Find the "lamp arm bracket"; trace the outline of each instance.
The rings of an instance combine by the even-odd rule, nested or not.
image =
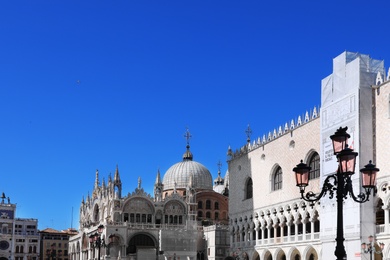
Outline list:
[[[348,176],[346,180],[346,185],[345,190],[347,194],[348,192],[350,196],[355,202],[359,203],[363,203],[369,201],[370,191],[370,189],[365,189],[365,193],[363,192],[362,192],[357,195],[355,195],[353,190],[352,181],[350,177]],[[346,193],[345,195],[347,195]]]
[[[301,198],[306,201],[310,202],[314,202],[318,201],[323,197],[329,192],[329,197],[331,200],[334,196],[334,192],[337,188],[337,178],[335,174],[331,175],[329,175],[325,180],[321,191],[318,195],[311,191],[307,192],[304,196],[304,189],[301,189]],[[333,179],[332,183],[331,180],[331,179]]]

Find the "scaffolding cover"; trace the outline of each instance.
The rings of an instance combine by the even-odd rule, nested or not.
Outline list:
[[[160,230],[160,247],[162,251],[188,251],[186,252],[192,251],[196,251],[197,235],[198,231],[195,229],[188,230],[184,229],[168,229],[166,230]]]

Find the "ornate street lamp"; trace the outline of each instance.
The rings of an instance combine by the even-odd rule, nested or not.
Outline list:
[[[98,258],[96,259],[100,260],[100,251],[101,247],[106,247],[106,245],[104,239],[105,238],[101,238],[101,235],[103,231],[104,227],[103,225],[99,225],[98,228],[98,232],[90,235],[89,238],[90,244],[92,249],[93,248],[97,248],[98,250]]]
[[[336,193],[337,205],[337,230],[335,256],[340,260],[345,259],[346,255],[344,244],[343,219],[343,200],[349,195],[355,202],[362,203],[368,201],[373,188],[375,193],[376,174],[380,171],[370,162],[365,167],[360,170],[362,173],[362,185],[366,192],[354,195],[351,177],[355,172],[356,158],[358,154],[348,147],[348,139],[351,136],[346,132],[348,127],[342,128],[340,127],[335,133],[335,134],[331,136],[334,152],[338,160],[338,167],[337,172],[326,177],[321,191],[319,194],[315,194],[311,191],[304,194],[306,186],[309,184],[309,173],[311,168],[301,161],[293,170],[295,172],[296,182],[296,186],[299,187],[302,199],[309,202],[319,201],[327,192],[331,200],[334,196],[335,191]]]
[[[381,255],[382,258],[382,254],[384,247],[384,243],[379,243],[379,245],[380,249],[376,248],[375,244],[378,246],[374,240],[374,237],[371,235],[368,237],[369,243],[363,243],[361,244],[362,250],[365,253],[369,253],[370,255],[370,260],[374,259],[373,258],[373,253],[376,254]]]

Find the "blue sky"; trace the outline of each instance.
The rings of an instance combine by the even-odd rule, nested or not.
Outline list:
[[[5,192],[17,206],[17,217],[39,219],[39,229],[78,227],[78,213],[82,197],[92,192],[96,168],[106,180],[118,164],[123,184],[123,194],[134,191],[140,175],[144,189],[151,193],[158,168],[162,174],[172,165],[180,161],[187,142],[183,136],[187,126],[192,134],[191,147],[195,160],[205,165],[216,178],[220,160],[223,174],[227,171],[226,152],[228,147],[237,148],[246,143],[245,129],[250,123],[254,139],[320,105],[320,81],[332,72],[332,59],[346,50],[368,54],[377,59],[389,60],[389,1],[162,1],[0,1],[0,192]]]

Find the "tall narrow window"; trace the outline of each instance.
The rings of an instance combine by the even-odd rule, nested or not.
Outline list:
[[[277,167],[277,168],[274,173],[273,178],[273,189],[274,191],[282,189],[283,178],[282,171],[281,167]]]
[[[215,210],[219,210],[219,203],[217,202],[214,203],[214,208]]]
[[[206,200],[206,209],[211,209],[211,201],[210,200]]]
[[[311,168],[309,175],[309,179],[315,179],[320,177],[320,158],[318,154],[319,153],[314,153],[311,157],[309,161],[309,165]]]
[[[203,204],[202,201],[198,201],[198,209],[202,209],[203,208]]]
[[[376,225],[381,225],[385,224],[385,221],[384,212],[383,208],[382,208],[384,204],[383,205],[382,199],[379,199],[379,200],[376,207]]]
[[[245,199],[249,199],[253,197],[253,182],[251,178],[249,178],[246,183],[246,188],[245,186],[246,194]]]

